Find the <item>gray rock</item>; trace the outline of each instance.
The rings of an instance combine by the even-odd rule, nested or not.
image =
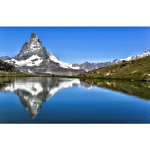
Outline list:
[[[2,60],[0,60],[0,71],[4,72],[2,71],[7,72],[18,72],[19,74],[19,70],[17,69],[12,65],[7,63]]]
[[[136,59],[148,56],[150,56],[150,49],[148,49],[148,50],[139,55],[135,56],[131,56],[125,60],[129,61],[132,60],[136,60]]]
[[[77,75],[85,72],[84,70],[74,69],[71,64],[64,63],[59,60],[55,55],[50,52],[44,47],[43,48],[42,43],[35,33],[32,33],[30,38],[28,40],[22,47],[19,54],[14,57],[11,59],[5,59],[5,63],[6,62],[13,65],[17,68],[22,72],[26,73],[41,74],[47,74],[64,75]]]
[[[89,71],[97,69],[103,67],[111,65],[118,64],[122,63],[122,61],[126,61],[135,60],[143,57],[150,56],[150,49],[149,49],[141,54],[140,54],[136,56],[131,56],[125,59],[116,59],[111,62],[113,63],[109,62],[91,63],[87,61],[85,63],[79,64],[69,64],[61,62],[55,55],[50,52],[44,47],[43,48],[42,43],[35,33],[32,33],[30,38],[28,40],[22,47],[19,54],[12,58],[11,58],[7,56],[1,57],[0,58],[1,59],[10,64],[11,64],[17,68],[21,71],[27,73],[46,74],[65,75],[77,75],[86,71]],[[26,62],[27,60],[27,63],[23,63],[21,62]],[[29,64],[29,59],[31,59]]]
[[[112,65],[122,63],[123,60],[118,59],[114,59],[116,60],[113,60]]]
[[[111,65],[111,62],[107,62],[97,63],[91,63],[87,61],[85,63],[79,64],[74,64],[71,66],[78,67],[80,68],[78,69],[84,69],[82,70],[89,71],[93,70],[106,66]]]

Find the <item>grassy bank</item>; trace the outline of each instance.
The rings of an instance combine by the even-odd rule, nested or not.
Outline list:
[[[102,79],[108,79],[125,80],[134,80],[139,81],[146,80],[150,80],[150,56],[147,56],[147,57],[136,59],[138,60],[125,61],[122,63],[114,65],[112,65],[104,67],[94,70],[81,74],[75,77],[81,78],[85,78]]]
[[[51,75],[37,74],[30,74],[24,73],[18,72],[20,73],[12,72],[4,72],[0,71],[0,77],[58,77],[71,78],[77,78],[77,76],[67,76],[55,75]]]
[[[126,61],[122,63],[114,65],[112,65],[104,67],[94,70],[80,74],[81,75],[73,76],[50,75],[36,74],[30,74],[11,72],[0,72],[0,77],[14,76],[17,77],[55,77],[72,78],[78,78],[83,79],[81,78],[96,79],[105,79],[122,80],[139,81],[150,81],[150,56],[148,56],[146,57],[137,59],[137,60]]]

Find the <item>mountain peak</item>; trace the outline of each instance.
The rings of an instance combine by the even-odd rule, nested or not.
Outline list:
[[[37,35],[33,32],[32,31],[31,38],[37,38]]]
[[[57,57],[50,52],[44,47],[43,48],[42,43],[35,33],[32,33],[30,38],[29,38],[27,42],[25,42],[20,51],[19,54],[12,58],[4,60],[7,62],[15,66],[16,68],[20,69],[21,72],[29,73],[42,74],[49,74],[64,75],[68,75],[70,76],[79,74],[85,72],[84,70],[79,70],[79,67],[73,67],[72,64],[65,63],[60,61]]]

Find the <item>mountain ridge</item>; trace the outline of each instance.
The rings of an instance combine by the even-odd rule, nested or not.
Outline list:
[[[92,63],[88,61],[85,62],[81,64],[76,64],[78,63],[71,65],[74,66],[79,67],[79,69],[83,69],[87,72],[93,70],[107,66],[118,64],[122,63],[124,61],[128,61],[135,60],[139,58],[144,58],[142,57],[150,56],[150,49],[146,50],[148,51],[145,51],[142,53],[138,55],[136,55],[130,56],[124,59],[114,59],[111,63],[110,61],[106,62]]]
[[[50,52],[44,47],[43,48],[42,43],[35,33],[32,33],[31,36],[23,45],[18,55],[15,56],[10,58],[11,57],[6,56],[0,57],[2,60],[12,65],[24,73],[42,74],[46,74],[53,75],[51,74],[60,75],[69,75],[67,76],[77,75],[86,71],[86,72],[100,68],[107,66],[123,63],[121,62],[125,61],[129,61],[148,56],[150,56],[150,49],[149,49],[138,55],[136,55],[130,56],[124,59],[116,59],[111,62],[110,61],[106,62],[102,62],[94,63],[87,61],[81,64],[72,64],[61,62],[55,55]]]
[[[121,79],[138,80],[146,80],[146,81],[150,80],[150,56],[146,56],[146,57],[139,58],[135,60],[125,61],[124,61],[121,63],[108,66],[107,66],[97,69],[83,73],[79,75],[76,76],[79,77],[94,78],[111,79]]]
[[[75,67],[72,67],[72,64],[61,62],[55,55],[50,52],[44,47],[43,48],[42,43],[35,33],[32,33],[30,38],[23,45],[19,53],[19,54],[14,57],[10,58],[6,56],[2,58],[4,61],[12,65],[24,73],[41,74],[48,74],[53,75],[51,74],[60,75],[66,75],[70,76],[79,74],[85,72],[84,70],[81,70]]]

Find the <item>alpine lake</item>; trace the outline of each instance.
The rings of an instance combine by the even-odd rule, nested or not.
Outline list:
[[[24,123],[31,124],[74,124],[133,124],[146,123],[150,123],[150,82],[111,80],[89,79],[66,78],[52,77],[22,77],[18,78],[8,77],[0,77],[0,123],[3,124],[26,124]]]

